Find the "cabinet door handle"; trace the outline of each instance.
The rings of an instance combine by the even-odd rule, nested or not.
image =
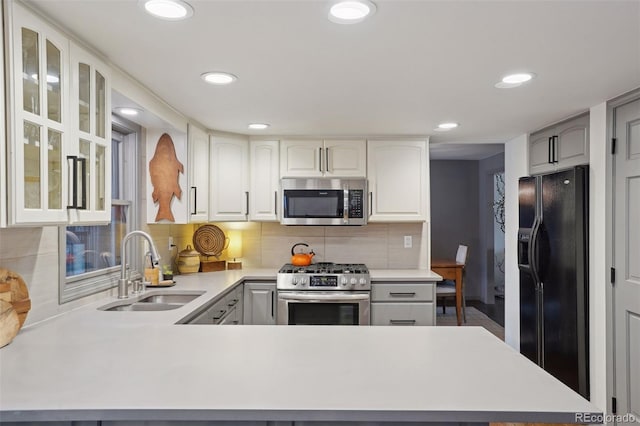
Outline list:
[[[77,208],[81,210],[86,210],[87,208],[87,158],[79,158],[78,160],[81,164],[82,186],[81,205]]]
[[[391,292],[388,294],[392,297],[415,297],[416,293],[414,292]]]
[[[553,163],[558,163],[557,155],[558,145],[558,136],[556,135],[554,136],[553,137]]]
[[[551,164],[553,163],[553,136],[548,138],[548,163]]]
[[[271,313],[272,319],[274,316],[274,305],[275,299],[274,301],[275,296],[275,292],[273,290],[271,293]]]
[[[78,156],[67,156],[67,162],[71,161],[71,170],[70,177],[72,185],[70,197],[71,203],[67,207],[68,210],[72,209],[76,209],[78,207],[77,202],[77,182],[78,184],[77,175],[77,170]]]
[[[246,207],[245,216],[248,216],[249,214],[249,192],[247,191],[245,191],[245,195]]]
[[[398,320],[390,319],[390,324],[393,325],[414,325],[416,324],[416,320],[410,319],[412,320]]]
[[[329,148],[325,148],[325,171],[328,172],[329,172]]]
[[[322,172],[322,148],[319,148],[319,172]]]
[[[192,185],[191,189],[193,193],[193,209],[191,213],[193,215],[197,214],[197,187],[193,186]]]
[[[274,194],[274,213],[277,217],[278,211],[278,202],[277,191],[275,191]]]
[[[369,192],[369,204],[370,208],[369,211],[369,215],[372,215],[373,213],[373,192]]]
[[[67,156],[67,161],[71,160],[72,174],[71,172],[72,186],[72,203],[66,207],[68,209],[87,210],[87,165],[86,158],[80,158],[77,156]],[[81,188],[78,188],[78,178],[79,164],[80,168]],[[81,202],[78,204],[78,192],[80,189],[80,196]]]

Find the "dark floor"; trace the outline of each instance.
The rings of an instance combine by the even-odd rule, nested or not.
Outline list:
[[[504,297],[495,297],[495,304],[486,304],[480,301],[476,300],[467,300],[467,306],[472,306],[482,312],[494,321],[504,327]],[[455,301],[449,301],[446,306],[454,306]]]

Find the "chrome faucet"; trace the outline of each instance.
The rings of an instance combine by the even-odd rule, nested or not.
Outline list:
[[[148,242],[150,247],[152,264],[157,266],[160,257],[151,237],[148,233],[138,230],[127,233],[122,240],[121,247],[121,276],[118,282],[118,298],[121,299],[128,298],[128,279],[126,271],[127,267],[126,262],[126,244],[133,236],[137,235],[145,238]]]

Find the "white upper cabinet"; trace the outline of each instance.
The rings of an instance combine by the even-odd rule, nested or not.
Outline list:
[[[366,177],[367,147],[365,140],[325,140],[323,153],[324,157],[324,170],[325,176],[348,177]]]
[[[9,225],[57,223],[65,223],[68,217],[67,210],[67,176],[68,170],[66,156],[70,139],[69,130],[69,41],[52,27],[34,15],[17,2],[7,2],[7,7],[10,24],[7,76],[10,83],[7,95],[9,101],[7,126],[9,150]]]
[[[378,141],[368,141],[367,152],[367,163],[369,190],[370,215],[369,222],[384,222],[423,221],[428,220],[429,203],[428,166],[428,140],[398,140]]]
[[[282,140],[280,146],[280,177],[323,177],[322,160],[323,140]]]
[[[7,162],[6,155],[7,151],[6,144],[5,120],[0,118],[0,228],[6,227],[7,213],[7,195],[6,191],[7,187],[6,178],[6,166]],[[5,85],[0,83],[0,117],[5,117],[5,104],[6,100],[5,95]],[[5,81],[4,67],[0,66],[0,81]],[[4,32],[0,30],[0,45],[4,46]],[[4,12],[2,7],[0,7],[0,19],[4,20],[3,16]]]
[[[190,208],[189,219],[190,222],[205,222],[208,220],[209,206],[209,136],[205,131],[189,123],[188,128],[188,145],[189,161],[188,165],[189,181],[189,204]]]
[[[367,146],[365,140],[282,140],[280,147],[280,177],[366,177],[366,152]]]
[[[9,87],[8,92],[7,128],[10,142],[10,150],[8,177],[9,196],[8,225],[32,225],[78,223],[108,223],[111,216],[111,126],[109,70],[103,63],[77,46],[54,28],[17,2],[7,2],[5,12],[9,24],[7,62]]]
[[[248,171],[249,159],[249,141],[243,137],[213,135],[211,139],[210,152],[210,188],[209,221],[246,221],[249,213],[249,175]]]
[[[560,124],[556,128],[557,139],[556,150],[556,162],[559,170],[561,169],[589,163],[589,135],[590,117],[588,114]]]
[[[250,198],[249,219],[253,221],[275,221],[279,220],[278,204],[279,190],[279,141],[251,141],[249,145],[250,149]]]
[[[69,177],[70,181],[69,198],[77,207],[69,209],[70,223],[106,223],[111,221],[111,137],[110,72],[108,66],[72,42],[70,43],[71,119],[72,129],[67,160],[70,166]]]
[[[589,114],[585,114],[531,134],[529,138],[529,174],[536,174],[552,172],[583,164],[589,164],[589,125],[590,121]]]

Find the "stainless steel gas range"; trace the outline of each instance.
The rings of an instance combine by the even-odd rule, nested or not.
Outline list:
[[[284,325],[370,325],[370,296],[371,284],[368,268],[363,264],[339,264],[326,262],[304,266],[284,265],[279,271],[277,277],[277,298],[278,302],[277,319],[277,324]]]

